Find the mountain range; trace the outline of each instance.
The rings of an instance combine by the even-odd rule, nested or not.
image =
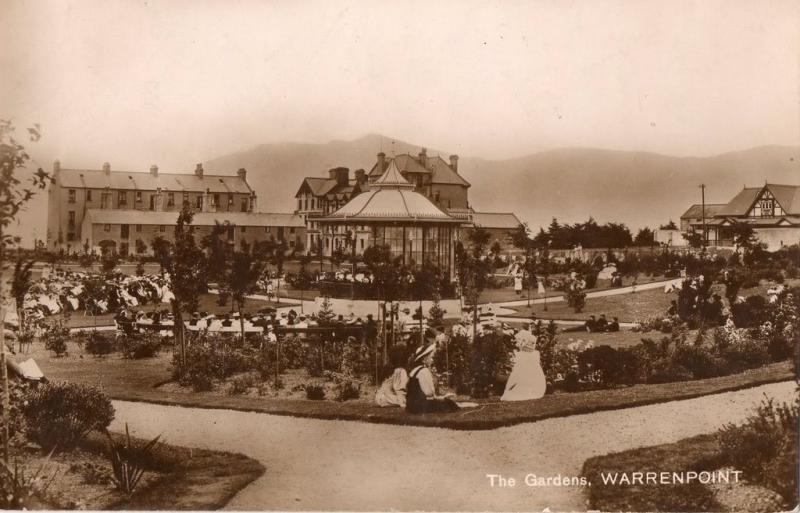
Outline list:
[[[744,186],[758,186],[766,182],[800,185],[800,146],[762,146],[708,157],[677,157],[645,152],[620,151],[589,148],[561,148],[503,160],[492,160],[462,155],[459,160],[459,173],[472,184],[469,193],[470,203],[478,211],[514,212],[535,230],[550,223],[552,218],[571,223],[593,218],[599,222],[623,222],[634,229],[646,226],[655,227],[672,219],[676,221],[691,204],[701,202],[700,183],[706,184],[705,203],[725,203]],[[248,170],[248,180],[258,195],[258,208],[262,211],[292,211],[295,205],[294,196],[304,176],[327,176],[327,169],[339,166],[370,169],[376,160],[376,154],[382,150],[388,155],[406,153],[417,154],[422,146],[376,134],[371,134],[352,141],[335,140],[324,144],[290,143],[265,144],[208,160],[204,165],[206,171],[229,175],[236,169],[244,167]],[[428,156],[439,154],[447,161],[449,152],[428,148]]]

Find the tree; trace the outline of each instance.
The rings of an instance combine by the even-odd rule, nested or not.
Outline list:
[[[154,256],[159,262],[162,269],[166,269],[169,264],[171,246],[169,241],[157,234],[151,241],[151,245]]]
[[[199,295],[207,290],[208,277],[207,270],[207,264],[202,251],[196,244],[193,233],[188,227],[192,224],[193,214],[189,207],[184,206],[178,217],[174,233],[174,243],[171,253],[161,259],[161,265],[170,275],[172,292],[175,297],[170,301],[174,320],[173,332],[176,343],[180,349],[181,367],[181,373],[186,371],[186,351],[184,327],[182,315],[183,310],[194,311],[198,308]]]
[[[211,228],[211,233],[202,238],[201,243],[202,248],[205,250],[208,263],[208,271],[209,279],[219,283],[223,280],[227,266],[228,255],[230,250],[228,244],[222,239],[228,230],[229,222],[221,223],[215,220],[215,225]]]
[[[660,226],[659,227],[660,230],[678,230],[678,227],[672,219],[670,219],[668,223]]]
[[[23,185],[23,181],[17,176],[17,172],[29,172],[27,167],[30,157],[23,146],[14,137],[15,128],[9,120],[0,120],[0,276],[4,274],[6,266],[6,250],[15,247],[20,241],[19,237],[10,236],[6,231],[21,209],[35,195],[37,190],[43,190],[52,180],[40,167],[28,177],[29,186]],[[4,337],[4,330],[0,329],[0,373],[2,377],[3,395],[2,401],[3,413],[3,456],[7,467],[9,459],[9,423],[10,397],[6,357],[6,349]],[[0,277],[0,328],[5,322],[4,279]],[[27,129],[31,143],[40,139],[40,128],[37,124]]]
[[[25,261],[21,255],[18,255],[13,274],[11,289],[12,296],[15,300],[17,316],[20,330],[24,332],[27,330],[27,326],[25,316],[25,311],[23,307],[24,299],[27,292],[31,285],[31,270],[34,263],[34,260]]]
[[[690,247],[695,248],[700,248],[704,246],[704,242],[702,233],[693,230],[684,234],[684,237],[687,241]]]
[[[655,245],[655,235],[653,231],[646,227],[639,230],[636,235],[633,241],[636,246],[651,246]]]
[[[733,241],[736,247],[744,250],[745,255],[751,253],[759,244],[758,238],[752,225],[745,223],[736,223],[731,226],[731,232],[733,236]]]
[[[438,267],[427,261],[420,266],[413,269],[412,274],[412,280],[409,287],[411,293],[412,299],[419,301],[419,316],[420,344],[424,344],[424,331],[423,326],[424,314],[422,304],[423,300],[437,297],[441,288],[443,280],[442,275]]]
[[[282,239],[274,246],[273,253],[273,262],[276,267],[277,275],[276,302],[280,304],[280,285],[283,273],[285,259],[286,257],[287,246],[285,241]]]
[[[470,299],[473,310],[473,341],[477,340],[478,308],[479,297],[488,283],[488,277],[490,270],[488,263],[483,257],[490,235],[487,231],[481,228],[473,228],[467,232],[467,237],[471,250],[467,250],[460,245],[456,245],[456,264],[459,281],[465,296]]]
[[[257,284],[263,270],[263,263],[253,256],[250,252],[239,251],[232,254],[230,266],[226,277],[227,287],[230,292],[232,300],[236,303],[239,314],[242,339],[244,340],[245,336],[244,317],[243,312],[248,294],[255,292]]]
[[[366,249],[363,256],[364,262],[373,277],[373,286],[377,292],[378,296],[382,301],[383,332],[384,356],[386,355],[386,303],[395,301],[403,294],[406,284],[405,277],[407,273],[403,263],[402,257],[392,258],[390,248],[384,245],[373,245]]]

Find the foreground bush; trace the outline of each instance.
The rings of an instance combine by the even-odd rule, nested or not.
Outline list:
[[[793,405],[785,403],[776,405],[772,399],[765,399],[752,415],[741,425],[728,424],[719,431],[718,435],[724,462],[743,472],[745,479],[775,490],[792,506],[796,504],[798,485],[797,453],[798,449],[798,413],[800,409],[800,394]]]
[[[31,390],[27,397],[27,401],[23,408],[28,436],[44,447],[63,449],[72,447],[93,430],[101,431],[106,429],[114,418],[114,410],[110,398],[97,387],[68,382],[51,382],[41,384],[36,388]]]

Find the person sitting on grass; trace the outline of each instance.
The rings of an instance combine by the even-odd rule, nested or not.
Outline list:
[[[587,332],[593,332],[597,331],[597,321],[594,315],[590,315],[590,317],[585,323],[584,327]]]
[[[444,396],[436,396],[435,377],[429,367],[432,365],[435,348],[435,344],[429,343],[420,346],[415,353],[414,361],[416,365],[409,374],[409,381],[407,386],[406,403],[406,411],[417,414],[423,413],[450,412],[460,410],[459,406],[450,398],[451,394]]]
[[[406,407],[406,390],[409,379],[405,366],[407,358],[407,351],[405,346],[399,344],[392,348],[390,355],[390,361],[394,369],[393,373],[385,379],[376,393],[375,398],[375,402],[382,407],[397,406],[402,407]]]
[[[608,326],[608,322],[605,314],[601,314],[600,318],[596,322],[594,331],[601,332],[606,331]]]
[[[606,331],[611,332],[617,332],[621,329],[620,328],[619,322],[617,317],[613,317],[612,322],[607,325],[606,330]]]

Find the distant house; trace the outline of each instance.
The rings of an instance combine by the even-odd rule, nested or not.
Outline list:
[[[759,187],[745,187],[726,204],[706,204],[705,215],[706,234],[709,245],[730,247],[734,246],[732,227],[737,224],[748,224],[752,226],[759,241],[765,244],[768,250],[773,251],[786,246],[800,243],[800,186],[772,184],[768,183]],[[702,232],[703,212],[699,205],[693,205],[681,217],[681,229],[685,232]]]
[[[522,223],[514,213],[500,213],[472,212],[471,217],[472,225],[477,228],[481,228],[487,231],[491,235],[488,244],[489,249],[497,241],[500,245],[502,251],[506,252],[514,249],[512,234]]]

